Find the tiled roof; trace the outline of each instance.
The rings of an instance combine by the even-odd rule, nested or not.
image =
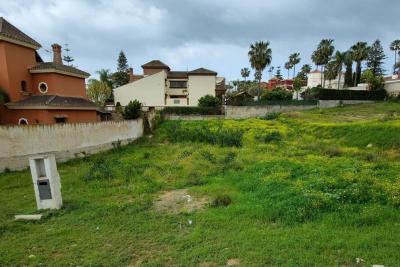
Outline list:
[[[171,79],[179,79],[179,78],[181,79],[188,78],[188,72],[184,71],[169,71],[167,75],[168,78]]]
[[[60,64],[56,64],[52,62],[43,62],[45,63],[40,63],[30,68],[30,72],[32,73],[53,72],[65,72],[71,74],[72,74],[86,78],[90,76],[90,74],[86,72],[80,70],[74,67]]]
[[[147,63],[142,65],[142,68],[162,68],[169,69],[169,66],[159,60],[153,60]]]
[[[81,109],[79,108],[96,110],[98,107],[96,104],[89,100],[82,97],[71,97],[52,95],[34,95],[36,96],[31,96],[22,100],[14,102],[7,103],[6,106],[10,108],[44,107],[51,108],[72,108]]]
[[[200,68],[193,70],[187,73],[190,75],[215,75],[216,77],[217,73],[218,72],[214,72],[214,71],[203,68]]]
[[[37,48],[41,48],[41,45],[33,39],[21,31],[6,20],[2,17],[0,17],[0,36],[2,36],[21,42],[28,44]]]

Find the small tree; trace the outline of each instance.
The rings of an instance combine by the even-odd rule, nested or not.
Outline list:
[[[383,67],[384,61],[386,58],[383,48],[379,39],[378,38],[371,46],[368,51],[367,60],[367,67],[373,72],[374,76],[381,76],[383,75],[385,71]]]
[[[206,95],[202,97],[198,100],[198,106],[203,107],[215,107],[219,105],[220,103],[220,102],[219,98],[211,95]]]
[[[299,97],[299,90],[300,92],[302,85],[303,87],[304,80],[300,77],[298,76],[294,79],[293,84],[293,89],[296,93],[296,98],[298,101]]]
[[[371,69],[367,69],[362,73],[361,80],[366,83],[368,84],[368,89],[371,90],[378,90],[383,89],[384,81],[383,76],[375,76],[372,70]]]
[[[94,79],[90,79],[88,85],[87,94],[90,100],[94,102],[98,105],[103,107],[107,99],[109,99],[112,94],[112,92],[111,88],[109,88],[107,84],[98,80]]]
[[[124,119],[129,120],[131,120],[139,118],[141,116],[141,112],[142,104],[137,100],[132,100],[134,101],[130,101],[127,106],[126,105],[122,114]]]

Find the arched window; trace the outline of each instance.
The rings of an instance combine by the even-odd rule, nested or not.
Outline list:
[[[25,80],[22,80],[21,83],[21,91],[26,92],[27,88],[27,84]]]
[[[48,85],[44,82],[40,82],[38,88],[41,93],[44,94],[48,92]]]
[[[20,118],[18,122],[19,125],[28,125],[28,120],[24,118]]]

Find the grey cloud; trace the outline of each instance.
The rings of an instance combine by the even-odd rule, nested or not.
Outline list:
[[[231,79],[237,78],[240,74],[240,68],[248,66],[247,50],[250,43],[259,40],[270,40],[273,51],[273,65],[283,65],[290,53],[297,51],[301,53],[302,63],[311,63],[310,55],[321,38],[334,38],[337,49],[342,50],[348,49],[356,41],[364,40],[370,42],[377,38],[381,39],[388,56],[387,67],[389,71],[394,60],[388,48],[389,44],[393,39],[400,39],[400,22],[397,18],[400,2],[396,0],[342,0],[332,1],[308,0],[254,1],[205,0],[177,1],[173,0],[135,1],[124,0],[116,1],[94,0],[46,1],[0,0],[0,14],[48,48],[52,42],[69,43],[78,66],[93,73],[100,68],[115,69],[118,52],[122,49],[126,52],[130,64],[138,71],[142,63],[155,58],[163,59],[174,68],[183,69],[201,66],[212,68]],[[45,58],[51,56],[42,50]]]

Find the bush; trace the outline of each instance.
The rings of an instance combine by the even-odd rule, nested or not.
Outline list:
[[[219,195],[212,201],[211,206],[214,207],[224,207],[230,205],[232,202],[231,198],[227,195]]]
[[[206,95],[202,97],[197,101],[199,101],[198,106],[201,107],[216,107],[220,105],[220,99],[217,97],[210,95]]]
[[[281,134],[279,132],[275,131],[272,132],[256,136],[256,140],[257,139],[265,143],[269,143],[275,141],[280,141],[282,138]]]
[[[306,100],[318,100],[319,92],[322,88],[320,87],[314,87],[312,88],[308,88],[300,94],[303,99]]]
[[[139,118],[141,115],[141,110],[142,104],[137,100],[132,100],[134,101],[130,101],[127,106],[125,106],[123,113],[123,118],[127,120],[130,120]]]
[[[375,76],[371,69],[367,69],[362,73],[361,80],[366,83],[368,84],[368,89],[371,90],[383,90],[384,84],[384,78],[381,76]]]
[[[220,115],[222,110],[218,107],[165,107],[161,112],[161,114],[165,114],[184,115]]]
[[[261,99],[266,100],[292,100],[293,98],[293,92],[292,92],[281,87],[276,87],[275,89],[269,90],[266,91],[262,94]]]

